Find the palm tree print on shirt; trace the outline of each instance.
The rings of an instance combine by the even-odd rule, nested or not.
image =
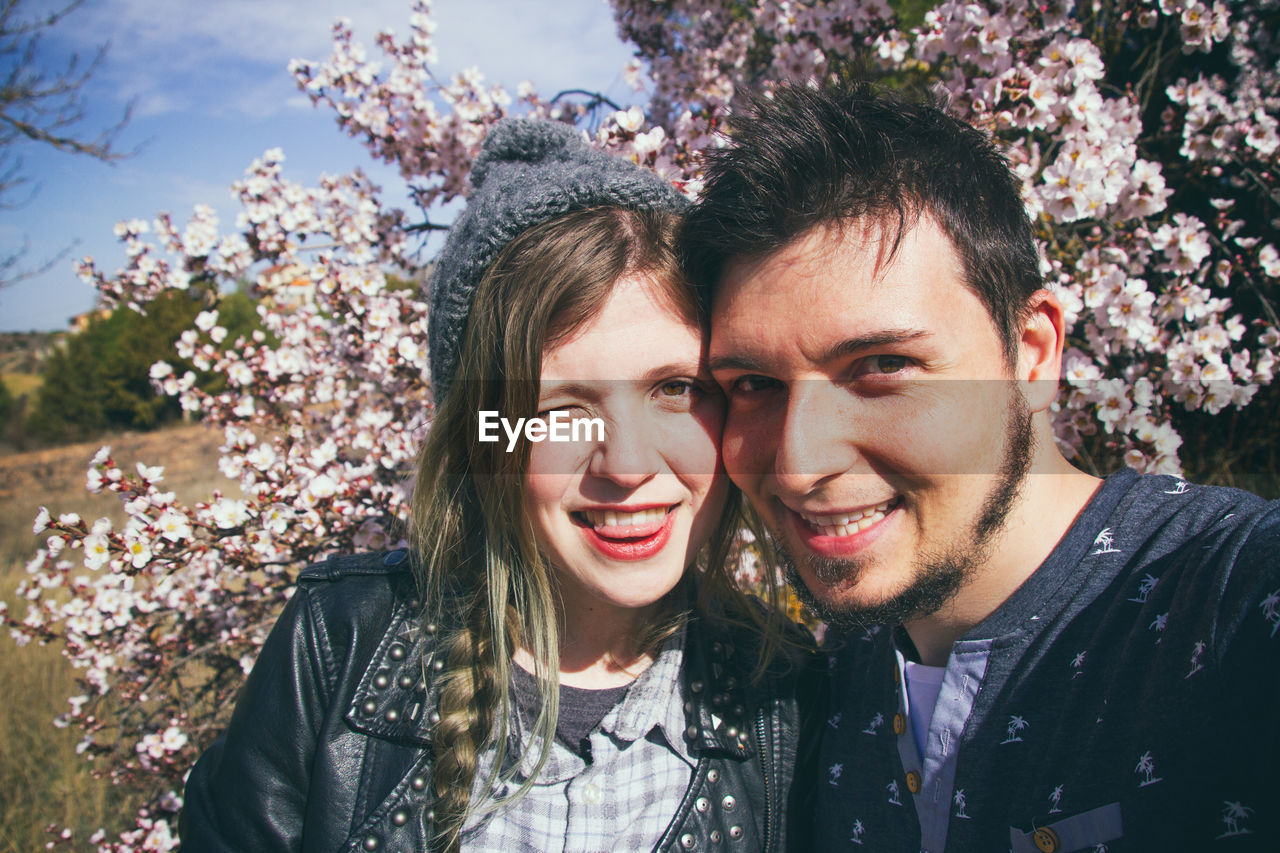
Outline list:
[[[1154,769],[1154,761],[1151,753],[1148,749],[1140,758],[1134,772],[1139,774],[1143,774],[1144,780],[1139,783],[1139,787],[1144,787],[1162,781],[1162,777],[1153,777]]]
[[[1204,668],[1200,662],[1200,658],[1206,647],[1205,641],[1198,641],[1194,644],[1193,653],[1190,660],[1191,669],[1184,678],[1189,678]]]
[[[1158,583],[1158,578],[1149,574],[1145,574],[1139,585],[1138,591],[1136,596],[1127,600],[1137,603],[1146,603],[1148,597]]]
[[[1018,733],[1023,730],[1029,727],[1029,724],[1023,717],[1016,715],[1011,715],[1007,727],[1007,737],[1001,744],[1020,742],[1023,740]]]
[[[885,719],[882,713],[877,712],[870,721],[867,727],[862,730],[862,733],[874,735],[877,734],[877,729],[884,723]]]
[[[901,806],[902,804],[899,798],[899,787],[896,780],[891,780],[889,784],[886,787],[889,793],[889,797],[888,802],[892,804]]]
[[[1113,547],[1114,538],[1110,528],[1104,528],[1097,536],[1093,544],[1099,547],[1091,554],[1096,555],[1114,553],[1119,553],[1119,549]]]
[[[1263,611],[1264,618],[1272,625],[1271,637],[1274,637],[1280,628],[1280,588],[1268,595],[1261,603],[1260,606]]]
[[[1050,814],[1061,813],[1060,802],[1063,794],[1064,786],[1059,784],[1053,790],[1049,796],[1051,807],[1049,811]]]
[[[855,819],[852,829],[852,833],[849,839],[851,843],[862,845],[864,844],[862,837],[866,829],[859,819]]]
[[[1247,834],[1251,834],[1251,830],[1245,828],[1240,825],[1254,810],[1238,802],[1224,801],[1224,806],[1222,819],[1227,828],[1218,838]]]
[[[965,794],[963,789],[958,789],[953,796],[953,802],[955,806],[955,810],[954,817],[962,819],[971,819],[965,812],[967,802]]]
[[[1149,630],[1154,630],[1157,634],[1156,645],[1161,642],[1162,636],[1160,636],[1167,626],[1168,612],[1157,615],[1153,622],[1149,626]]]
[[[1083,650],[1078,652],[1071,662],[1071,666],[1074,671],[1072,679],[1079,677],[1083,674],[1082,667],[1086,659],[1087,651]]]

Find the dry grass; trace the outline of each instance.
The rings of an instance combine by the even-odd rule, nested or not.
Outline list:
[[[110,785],[91,776],[89,764],[74,751],[78,736],[73,730],[54,728],[51,719],[67,710],[67,697],[78,693],[71,668],[54,647],[14,647],[7,638],[0,641],[8,645],[0,655],[0,684],[11,701],[0,703],[0,839],[0,852],[23,853],[42,849],[47,838],[45,827],[53,823],[73,829],[82,843],[96,828],[116,826],[122,817]],[[13,603],[18,574],[0,578],[0,599]]]
[[[0,702],[0,853],[25,853],[44,848],[46,826],[53,823],[73,829],[82,848],[95,828],[122,829],[130,825],[130,809],[116,797],[109,783],[92,778],[89,763],[75,753],[76,731],[54,728],[52,719],[67,710],[67,697],[78,693],[73,670],[54,647],[16,647],[6,635],[0,638],[0,692],[12,701]],[[89,520],[106,515],[119,525],[125,518],[118,498],[111,495],[90,495],[85,489],[85,472],[90,458],[102,444],[110,444],[117,463],[130,470],[136,462],[165,466],[165,485],[186,502],[205,498],[215,487],[234,492],[234,486],[218,473],[216,464],[221,435],[199,426],[183,426],[156,433],[109,436],[98,442],[0,457],[0,597],[18,615],[26,608],[13,594],[25,565],[40,543],[31,531],[32,522],[41,504],[55,514],[72,511]]]
[[[0,379],[6,386],[11,394],[15,398],[32,393],[40,387],[43,381],[42,377],[38,374],[5,372],[0,374]]]
[[[217,448],[221,443],[221,435],[200,425],[184,425],[153,433],[130,433],[108,436],[96,441],[0,457],[0,576],[9,568],[26,563],[40,543],[30,530],[39,507],[44,505],[55,515],[73,510],[88,521],[108,515],[118,527],[125,519],[119,498],[110,494],[92,495],[85,490],[86,473],[90,459],[102,445],[111,445],[113,458],[122,469],[132,472],[137,462],[165,467],[165,479],[161,485],[177,493],[179,500],[193,501],[207,496],[215,488],[234,493],[235,484],[222,477],[217,468]]]

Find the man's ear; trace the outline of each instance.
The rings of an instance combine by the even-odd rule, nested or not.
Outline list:
[[[1062,356],[1065,342],[1064,314],[1061,304],[1052,292],[1042,289],[1032,294],[1025,305],[1019,327],[1020,337],[1018,342],[1016,376],[1031,412],[1047,410],[1056,395],[1061,371]]]

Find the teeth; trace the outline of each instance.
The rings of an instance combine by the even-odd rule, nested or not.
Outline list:
[[[866,529],[884,518],[894,500],[890,499],[878,505],[866,508],[858,512],[850,514],[823,515],[799,514],[815,531],[828,536],[849,536]]]
[[[581,513],[594,527],[599,528],[603,527],[610,528],[648,525],[661,521],[667,512],[667,508],[659,507],[630,513],[611,511],[599,511],[585,510]]]

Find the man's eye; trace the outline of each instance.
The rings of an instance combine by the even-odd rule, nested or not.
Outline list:
[[[757,375],[744,375],[734,379],[730,384],[730,394],[751,394],[765,392],[773,389],[778,386],[777,380]]]
[[[909,357],[898,355],[877,355],[864,358],[860,372],[864,375],[890,375],[902,372],[910,365]]]

